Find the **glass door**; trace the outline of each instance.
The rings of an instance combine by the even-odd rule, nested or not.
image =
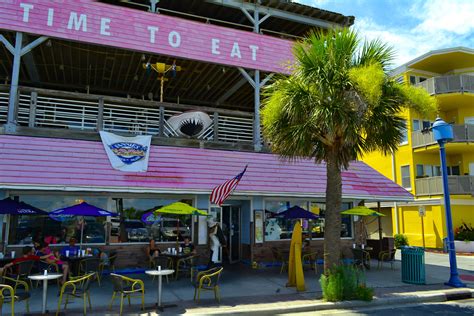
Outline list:
[[[240,261],[241,257],[240,240],[241,233],[240,229],[241,229],[240,207],[231,206],[230,209],[230,229],[229,236],[230,246],[229,248],[230,252],[229,257],[229,261],[232,263]]]

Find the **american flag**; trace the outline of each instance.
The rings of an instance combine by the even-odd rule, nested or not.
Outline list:
[[[233,191],[236,188],[244,174],[246,172],[247,166],[245,166],[244,170],[235,177],[214,188],[210,196],[210,202],[217,205],[221,206],[222,204]]]

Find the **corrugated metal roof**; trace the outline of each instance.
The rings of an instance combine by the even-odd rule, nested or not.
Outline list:
[[[326,169],[324,164],[316,164],[308,159],[290,163],[280,160],[278,156],[272,154],[162,146],[151,146],[148,172],[144,173],[123,172],[112,169],[101,142],[18,136],[0,135],[0,188],[18,189],[22,188],[41,189],[123,192],[210,193],[213,187],[237,175],[248,163],[248,169],[234,194],[241,195],[324,197],[326,184]],[[353,162],[348,170],[343,172],[343,197],[385,201],[395,200],[402,201],[412,200],[412,195],[402,188],[362,162]]]

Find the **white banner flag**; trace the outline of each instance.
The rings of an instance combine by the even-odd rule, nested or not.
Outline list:
[[[113,168],[121,171],[136,172],[146,172],[148,165],[149,155],[151,140],[151,136],[146,136],[124,137],[107,132],[100,131],[100,134],[104,148],[108,156],[110,162]]]

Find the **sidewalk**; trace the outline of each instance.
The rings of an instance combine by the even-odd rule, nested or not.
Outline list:
[[[287,274],[279,274],[279,267],[267,268],[255,270],[243,265],[226,266],[221,279],[221,293],[222,299],[221,303],[214,302],[213,292],[203,292],[199,304],[193,301],[194,290],[188,279],[182,278],[177,281],[163,282],[163,303],[168,304],[176,304],[177,306],[166,310],[164,314],[219,314],[228,313],[237,314],[262,313],[274,314],[279,312],[308,311],[322,309],[347,308],[369,304],[388,304],[395,302],[417,302],[421,300],[436,301],[443,301],[447,299],[445,293],[456,291],[442,284],[449,279],[449,260],[446,254],[426,253],[426,285],[410,285],[401,282],[400,261],[396,262],[394,271],[390,269],[389,265],[385,265],[381,270],[377,269],[376,261],[372,261],[372,269],[365,273],[367,285],[375,289],[376,298],[372,303],[354,301],[337,303],[327,303],[320,300],[322,295],[318,280],[319,276],[313,271],[305,271],[305,277],[307,292],[297,293],[294,288],[286,288]],[[95,284],[91,290],[91,295],[93,310],[89,315],[117,315],[119,311],[119,299],[116,300],[112,310],[106,310],[112,294],[111,282],[105,276],[102,288]],[[146,287],[145,299],[146,313],[140,313],[139,298],[132,299],[132,306],[124,305],[124,314],[133,315],[156,315],[152,307],[156,301],[157,293],[157,282],[152,283],[151,278],[142,274],[133,276],[144,280]],[[474,288],[474,257],[458,257],[459,275],[472,277],[471,281],[463,280],[470,288]],[[36,313],[41,310],[41,287],[33,289],[30,305],[31,312]],[[51,284],[48,290],[48,307],[50,311],[56,311],[58,301],[56,285]],[[76,300],[68,306],[67,315],[82,314],[82,300]],[[25,302],[15,304],[16,313],[20,314],[25,312]],[[11,309],[6,304],[3,308],[4,315]]]

